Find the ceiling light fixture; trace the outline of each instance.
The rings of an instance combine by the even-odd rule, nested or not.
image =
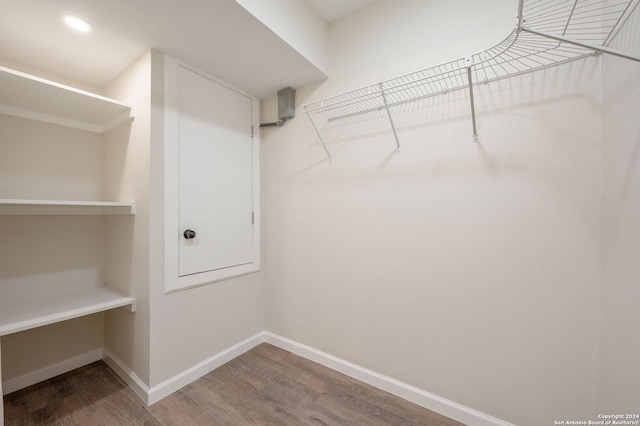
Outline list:
[[[93,29],[90,23],[84,20],[74,16],[66,15],[64,18],[65,23],[70,27],[75,30],[81,32],[89,32]]]

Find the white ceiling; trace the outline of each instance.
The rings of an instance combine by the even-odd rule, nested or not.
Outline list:
[[[298,87],[325,78],[325,74],[268,29],[234,0],[84,0],[0,0],[0,63],[10,66],[19,65],[22,71],[41,70],[44,78],[54,75],[102,88],[149,47],[156,48],[263,99],[272,96],[281,88],[287,86]],[[325,19],[332,21],[368,4],[374,0],[308,0]],[[64,14],[72,14],[89,20],[95,28],[91,34],[77,34],[67,28],[60,17]]]
[[[326,20],[332,22],[345,16],[373,2],[375,0],[307,0],[322,17]]]
[[[122,35],[103,26],[98,22],[92,22],[95,30],[90,34],[80,34],[72,31],[63,23],[62,15],[72,11],[52,1],[32,0],[0,0],[0,60],[10,66],[17,65],[28,68],[24,71],[29,72],[31,68],[51,74],[86,83],[93,86],[102,87],[109,82],[144,51],[145,47]]]

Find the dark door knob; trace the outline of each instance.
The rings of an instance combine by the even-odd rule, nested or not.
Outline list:
[[[183,235],[185,239],[192,239],[196,237],[196,232],[190,229],[188,229],[184,231]]]

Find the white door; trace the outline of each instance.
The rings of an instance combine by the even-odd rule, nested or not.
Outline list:
[[[179,277],[248,264],[254,262],[253,237],[253,198],[252,99],[185,68],[180,68],[178,77],[179,153],[179,233]]]

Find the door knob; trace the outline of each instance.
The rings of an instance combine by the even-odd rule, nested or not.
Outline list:
[[[183,235],[185,239],[192,239],[196,237],[196,232],[190,229],[188,229],[184,231]]]

